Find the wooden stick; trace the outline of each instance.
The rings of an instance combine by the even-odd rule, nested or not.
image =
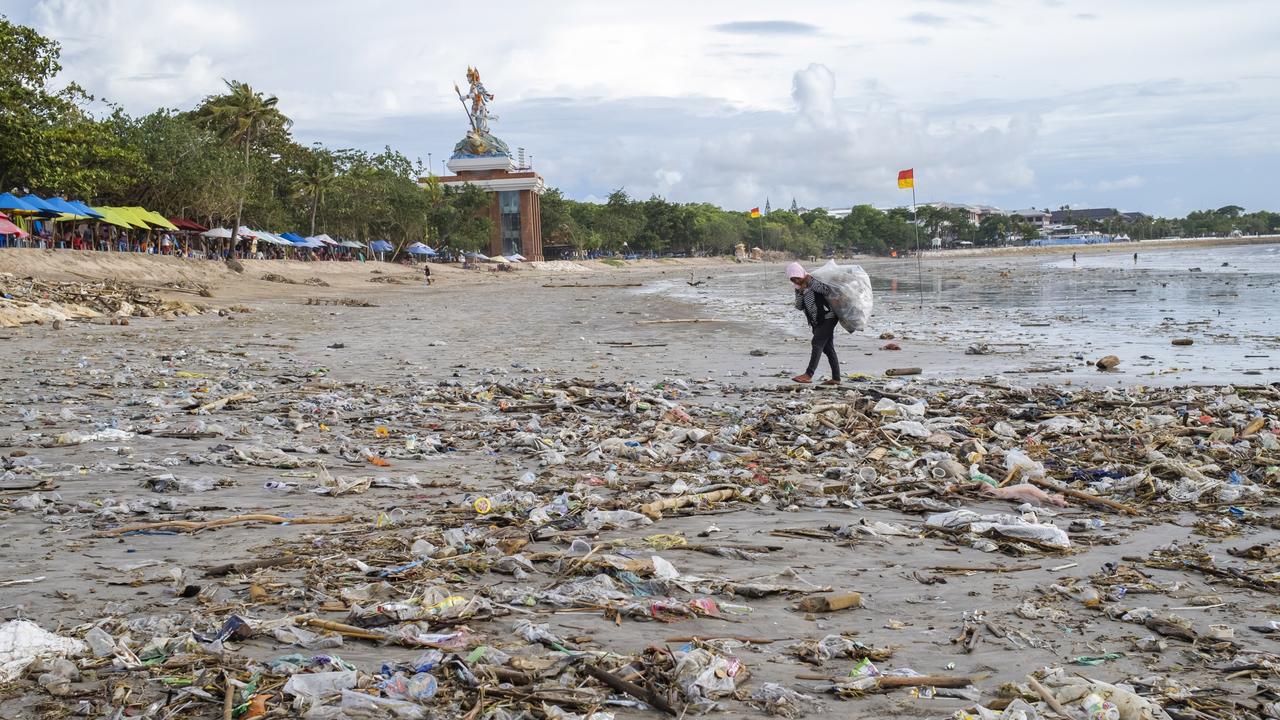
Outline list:
[[[963,688],[974,683],[973,678],[966,676],[953,676],[926,675],[910,677],[882,676],[878,678],[878,688],[883,689],[888,689],[904,687],[927,686],[946,688]]]
[[[327,517],[311,517],[289,518],[280,516],[263,514],[246,514],[206,521],[165,521],[124,526],[94,533],[96,537],[108,537],[141,530],[168,529],[192,532],[210,528],[242,523],[259,522],[275,524],[337,524],[351,521],[354,517],[350,515]]]
[[[1053,711],[1064,717],[1068,718],[1072,717],[1061,704],[1035,677],[1028,675],[1027,680],[1029,685]]]
[[[649,691],[635,684],[625,680],[594,665],[584,664],[583,668],[588,674],[604,683],[615,690],[629,695],[648,704],[658,710],[674,716],[680,715],[669,703],[655,692]]]
[[[666,498],[643,505],[638,508],[639,512],[653,519],[660,519],[664,510],[678,509],[703,502],[720,502],[729,500],[735,497],[737,493],[737,488],[726,488],[710,492]]]
[[[201,405],[189,411],[192,414],[197,414],[219,410],[229,403],[256,399],[252,393],[237,393]]]
[[[223,672],[225,689],[224,691],[222,720],[232,720],[234,708],[234,687],[231,682],[231,678],[229,673]]]
[[[295,618],[295,622],[300,622],[310,626],[332,631],[348,637],[382,642],[395,639],[387,635],[370,631],[363,628],[317,618],[305,617],[303,618]]]
[[[284,565],[298,558],[294,556],[288,555],[256,560],[225,564],[211,567],[205,571],[204,577],[218,577],[236,573],[242,573],[247,571]]]
[[[1140,515],[1139,511],[1132,507],[1117,501],[1062,486],[1043,478],[1029,478],[1030,482],[1035,485],[1058,492],[1068,497],[1092,504],[1104,507],[1133,516]]]

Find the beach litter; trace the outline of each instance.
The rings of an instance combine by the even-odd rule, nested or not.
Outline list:
[[[71,592],[51,571],[29,585],[0,585],[0,604],[41,620],[13,618],[0,626],[1,708],[69,708],[94,717],[344,717],[592,718],[761,712],[786,718],[835,713],[887,716],[895,703],[933,717],[1028,718],[1117,713],[1122,720],[1264,718],[1279,699],[1272,627],[1279,584],[1274,506],[1280,486],[1280,391],[1273,386],[1093,389],[933,379],[863,379],[832,395],[675,377],[653,382],[546,377],[536,373],[493,372],[469,379],[338,380],[316,365],[241,347],[142,353],[123,368],[113,347],[88,356],[57,388],[10,387],[0,399],[0,525],[11,544],[33,537],[93,559],[65,570],[94,592]],[[1059,670],[1025,681],[1026,670],[1064,656],[1098,680]],[[1181,521],[1177,538],[1136,542],[1160,518]],[[1141,664],[1145,657],[1198,666],[1175,680]],[[18,556],[16,577],[36,577]]]

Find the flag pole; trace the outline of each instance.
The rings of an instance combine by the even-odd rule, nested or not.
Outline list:
[[[922,259],[919,240],[919,231],[915,185],[913,176],[912,181],[912,197],[913,225],[915,232],[915,247],[917,258],[918,281],[919,291],[919,307],[923,309],[923,288]]]

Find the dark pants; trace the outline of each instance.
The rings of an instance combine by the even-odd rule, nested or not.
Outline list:
[[[833,334],[838,322],[837,318],[829,318],[821,321],[818,325],[812,326],[813,334],[811,345],[811,356],[805,374],[812,376],[817,369],[821,356],[825,354],[829,362],[833,379],[840,379],[839,361],[834,347]]]

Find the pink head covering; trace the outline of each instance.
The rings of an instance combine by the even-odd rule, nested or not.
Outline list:
[[[807,275],[807,273],[801,264],[797,262],[793,262],[788,265],[786,270],[788,279],[803,278]]]

